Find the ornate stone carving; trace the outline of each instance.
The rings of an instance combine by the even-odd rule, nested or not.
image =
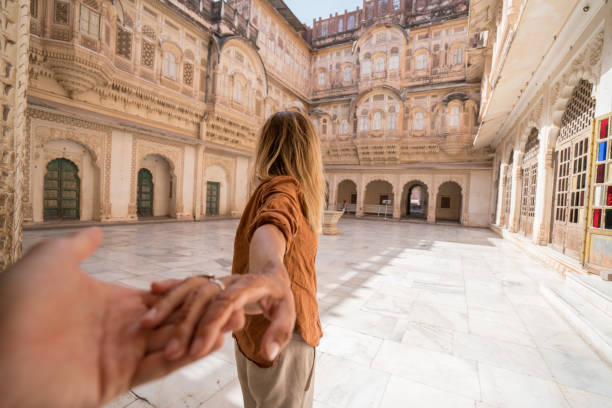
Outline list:
[[[132,147],[130,201],[128,208],[130,219],[137,219],[137,193],[136,189],[137,175],[141,161],[148,155],[157,155],[165,159],[168,163],[174,176],[176,177],[176,214],[177,218],[182,218],[186,215],[184,213],[183,196],[184,172],[184,146],[179,144],[163,141],[143,135],[133,135]]]
[[[100,213],[94,216],[103,220],[111,219],[110,186],[112,140],[111,129],[100,124],[41,110],[31,108],[27,111],[29,126],[28,132],[31,137],[31,151],[33,152],[43,147],[44,143],[53,140],[68,140],[73,141],[85,147],[91,155],[94,163],[100,173]],[[28,191],[26,202],[31,213],[31,204]],[[27,175],[29,179],[29,167]]]
[[[98,86],[106,86],[110,81],[112,73],[104,59],[98,54],[94,54],[78,48],[72,45],[54,44],[50,44],[43,50],[43,58],[48,66],[54,74],[56,80],[66,91],[70,97],[86,92]]]

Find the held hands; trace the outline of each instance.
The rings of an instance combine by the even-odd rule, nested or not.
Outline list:
[[[223,292],[220,287],[205,277],[193,277],[183,281],[169,280],[152,284],[151,295],[160,297],[141,322],[144,328],[156,328],[170,339],[163,354],[170,362],[186,358],[199,358],[219,349],[223,345],[224,333],[241,329],[245,323],[244,314],[263,314],[271,323],[263,338],[262,345],[264,353],[271,362],[289,342],[295,323],[295,304],[288,280],[279,279],[276,273],[237,275],[220,278],[226,288]]]
[[[96,407],[127,391],[135,385],[161,377],[194,360],[190,356],[168,362],[162,351],[168,341],[171,324],[163,330],[153,330],[140,327],[139,321],[157,299],[152,294],[98,281],[81,270],[79,264],[95,252],[102,239],[100,229],[88,229],[68,237],[46,241],[36,246],[16,265],[0,275],[0,385],[3,407]]]
[[[206,278],[192,278],[182,281],[171,280],[152,284],[152,295],[162,297],[142,320],[143,327],[149,328],[162,327],[164,334],[172,337],[165,350],[165,356],[172,361],[188,356],[192,358],[201,357],[221,347],[223,343],[223,332],[240,330],[245,323],[244,314],[262,314],[271,322],[262,340],[262,353],[272,362],[291,339],[296,319],[295,303],[288,274],[283,262],[286,249],[285,237],[275,226],[267,224],[256,229],[251,239],[249,251],[249,273],[245,275],[234,275],[221,279],[227,289],[222,291],[220,287]],[[163,329],[169,323],[175,326]]]
[[[101,282],[83,272],[78,265],[96,251],[102,240],[101,230],[94,228],[81,231],[66,238],[48,240],[36,246],[14,266],[0,275],[0,393],[3,407],[97,407],[135,386],[161,377],[221,347],[224,332],[240,329],[244,323],[244,313],[262,313],[272,322],[264,338],[263,348],[272,361],[290,339],[295,321],[295,305],[286,274],[268,273],[257,275],[231,276],[221,279],[227,288],[222,293],[220,287],[201,278],[192,278],[185,281],[167,281],[154,284],[150,293]]]

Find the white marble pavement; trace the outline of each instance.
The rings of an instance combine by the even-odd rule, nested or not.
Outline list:
[[[612,407],[612,370],[549,306],[539,294],[539,282],[560,280],[558,274],[485,229],[348,219],[342,219],[339,225],[343,235],[321,237],[318,259],[319,299],[325,335],[318,350],[315,392],[316,407],[416,407],[543,408],[547,407],[600,408]],[[98,279],[144,288],[152,281],[168,278],[183,278],[204,272],[222,275],[230,271],[236,221],[117,226],[104,228],[105,240],[99,252],[82,266]],[[233,346],[229,338],[222,350],[160,381],[137,389],[112,403],[109,407],[241,407],[241,397],[233,359]],[[25,245],[29,246],[41,238],[65,234],[66,230],[25,232]]]

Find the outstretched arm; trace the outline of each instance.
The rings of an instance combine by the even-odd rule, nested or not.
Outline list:
[[[163,349],[169,338],[166,332],[143,329],[139,326],[141,317],[155,301],[155,297],[148,293],[98,281],[81,270],[79,264],[95,252],[102,239],[101,231],[95,228],[82,231],[65,238],[49,240],[37,245],[14,266],[0,275],[0,383],[3,407],[96,407],[126,392],[133,386],[163,376],[195,359],[189,356],[170,362],[164,357]]]

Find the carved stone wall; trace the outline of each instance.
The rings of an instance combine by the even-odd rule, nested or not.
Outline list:
[[[0,36],[2,37],[0,53],[0,80],[3,90],[0,100],[2,110],[0,120],[0,171],[3,175],[0,179],[0,270],[15,262],[21,254],[21,230],[23,218],[22,210],[25,146],[24,134],[26,125],[25,119],[29,37],[29,0],[0,0]]]

